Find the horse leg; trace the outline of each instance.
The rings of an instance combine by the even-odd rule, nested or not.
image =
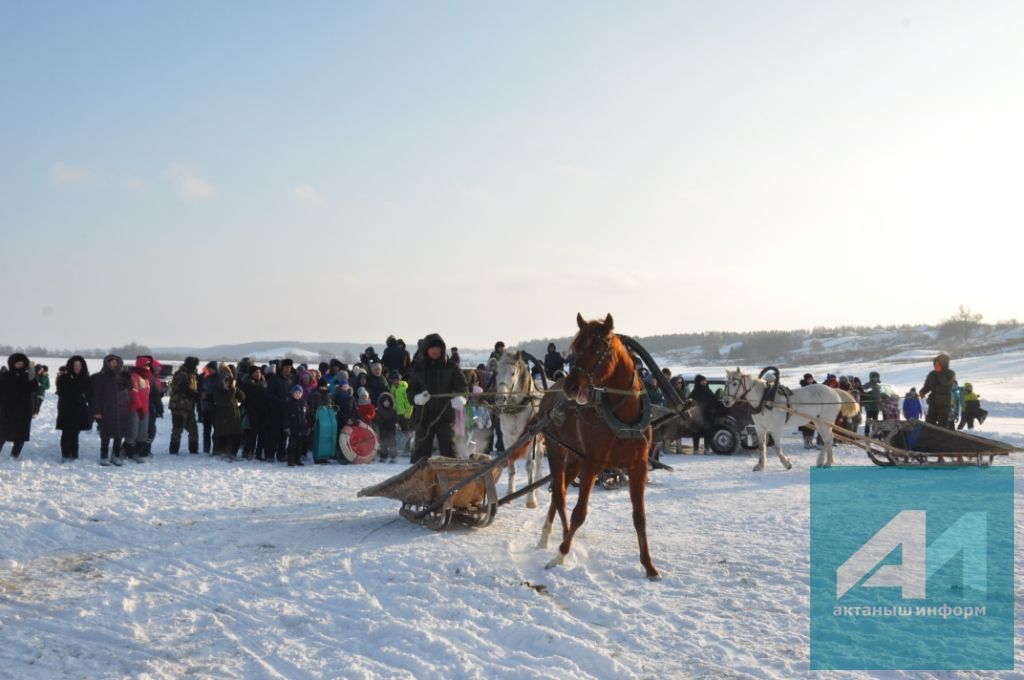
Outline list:
[[[545,567],[549,569],[562,564],[571,547],[572,540],[576,532],[584,522],[587,516],[589,496],[595,482],[597,471],[590,465],[586,465],[580,475],[578,500],[572,512],[570,526],[559,547],[558,553]]]
[[[767,430],[759,425],[755,425],[756,430],[760,447],[759,454],[759,461],[752,470],[756,472],[765,470],[767,463]]]
[[[635,464],[629,471],[629,485],[633,516],[633,521],[638,540],[640,553],[640,559],[649,580],[660,580],[660,574],[653,564],[650,554],[646,530],[645,493],[647,470],[647,464]]]
[[[792,469],[792,464],[788,457],[784,453],[782,446],[782,427],[780,426],[776,427],[773,435],[777,455],[780,461],[787,470]]]
[[[820,462],[824,457],[824,467],[830,467],[835,464],[834,450],[833,448],[834,444],[833,429],[831,426],[823,429],[822,433],[823,445],[823,450],[819,457]]]
[[[513,459],[508,465],[508,471],[507,494],[513,494],[516,490],[516,484],[515,480],[516,474],[516,463]]]
[[[533,485],[539,479],[541,466],[540,453],[536,437],[531,442],[531,449],[527,459],[529,485]],[[528,496],[526,506],[532,509],[537,508],[537,490],[533,489]]]
[[[553,526],[554,517],[557,512],[562,520],[563,526],[563,536],[567,531],[567,525],[565,515],[566,491],[566,479],[565,462],[560,456],[561,450],[553,450],[553,455],[550,459],[552,494],[546,519],[542,529],[541,536],[537,547],[541,549],[548,549],[549,541]]]

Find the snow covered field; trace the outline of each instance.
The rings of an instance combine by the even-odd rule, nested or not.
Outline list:
[[[20,461],[0,456],[0,678],[167,678],[187,677],[302,678],[568,678],[1021,677],[1018,673],[811,673],[808,669],[808,473],[817,452],[805,452],[792,431],[786,440],[795,468],[786,473],[771,456],[767,474],[753,474],[753,456],[666,456],[675,472],[653,472],[647,494],[652,555],[665,580],[648,583],[639,562],[627,491],[596,490],[588,517],[564,569],[544,570],[555,549],[536,550],[543,513],[516,503],[502,508],[491,527],[430,532],[398,517],[396,500],[356,498],[356,492],[399,471],[398,465],[288,467],[245,462],[229,464],[203,456],[167,456],[168,420],[163,419],[151,462],[100,469],[96,433],[82,434],[82,461],[61,466],[51,393]],[[982,396],[996,392],[1003,403],[979,432],[1024,447],[1024,357],[979,359],[974,369],[1008,382],[997,390],[969,374]],[[1024,669],[1024,564],[1016,564],[1016,668]],[[912,366],[880,366],[884,379],[901,387],[921,383],[928,364],[915,359]],[[840,465],[869,465],[857,448],[840,446]],[[1024,504],[1024,471],[1016,471],[1016,507]],[[1016,545],[1024,544],[1024,524],[1017,513]]]

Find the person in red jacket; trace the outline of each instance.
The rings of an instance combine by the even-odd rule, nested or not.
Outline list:
[[[369,391],[365,388],[361,387],[357,389],[357,405],[356,410],[361,421],[367,424],[371,424],[374,420],[376,416],[376,408],[370,399]]]
[[[147,356],[137,356],[135,368],[131,376],[131,396],[129,421],[126,426],[125,431],[124,443],[122,448],[123,454],[136,462],[141,462],[140,458],[144,453],[148,435],[148,428],[150,405],[150,387],[152,359]]]

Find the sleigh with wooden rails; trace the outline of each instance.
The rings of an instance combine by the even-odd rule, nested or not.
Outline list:
[[[996,456],[1004,456],[1016,450],[1013,446],[994,440],[941,427],[918,420],[901,421],[887,420],[871,423],[871,435],[866,436],[838,428],[834,430],[835,438],[862,448],[877,466],[939,466],[944,467],[967,466],[991,466]]]
[[[492,457],[482,454],[474,454],[468,460],[435,456],[422,459],[398,474],[376,485],[358,491],[359,497],[376,496],[402,501],[400,516],[435,530],[444,529],[454,519],[474,527],[488,526],[493,520],[498,506],[496,483],[503,470],[502,466],[492,465]]]

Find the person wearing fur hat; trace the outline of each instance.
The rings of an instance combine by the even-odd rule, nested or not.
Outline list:
[[[377,402],[375,422],[380,438],[380,452],[379,457],[381,461],[395,462],[397,455],[396,443],[398,422],[398,414],[394,405],[394,397],[388,392],[381,394]]]
[[[254,458],[259,461],[266,461],[270,438],[270,400],[267,389],[267,383],[261,367],[253,364],[248,375],[242,375],[238,385],[245,395],[244,405],[250,427],[246,432],[243,449],[243,457],[250,459]]]
[[[452,437],[453,407],[461,408],[465,405],[467,388],[464,373],[448,361],[445,342],[439,334],[433,333],[424,338],[409,380],[409,392],[414,395],[416,431],[416,445],[410,462],[414,464],[431,455],[435,436],[441,456],[455,457]],[[430,398],[432,394],[457,396],[446,396]]]
[[[79,459],[79,433],[92,429],[93,417],[91,405],[91,383],[86,361],[82,356],[76,355],[70,358],[66,364],[67,370],[57,377],[57,397],[58,395],[56,429],[61,430],[61,438],[60,442],[62,457],[62,461]]]
[[[282,462],[287,459],[287,436],[285,432],[285,411],[291,398],[290,394],[294,381],[294,364],[292,360],[286,358],[276,364],[276,370],[269,372],[266,377],[268,395],[270,399],[269,421],[270,425],[270,437],[266,451],[268,459]]]
[[[953,424],[950,417],[953,397],[953,388],[956,381],[955,372],[949,368],[950,358],[947,354],[939,354],[933,360],[933,370],[928,373],[923,386],[918,393],[921,398],[927,398],[928,409],[926,418],[926,422],[953,430]]]
[[[31,421],[33,417],[33,397],[38,387],[33,363],[22,352],[9,355],[7,362],[8,371],[0,375],[0,452],[7,441],[13,442],[11,458],[18,458],[26,441],[30,440]]]
[[[197,368],[199,363],[198,357],[187,357],[171,379],[169,406],[172,417],[172,428],[168,453],[177,455],[180,449],[182,430],[186,431],[188,436],[188,453],[197,455],[199,445],[196,412],[200,397]]]

